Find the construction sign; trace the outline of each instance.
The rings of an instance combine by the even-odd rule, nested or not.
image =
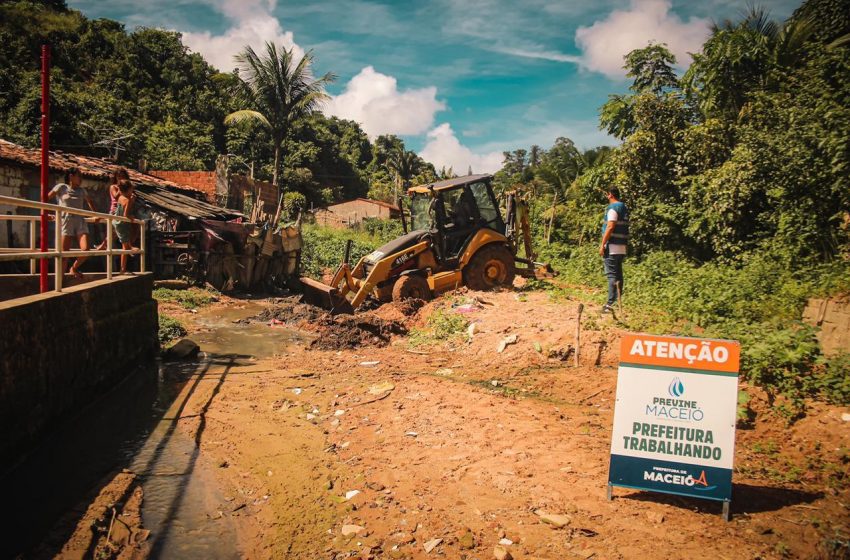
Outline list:
[[[731,499],[731,488],[734,450],[740,345],[733,341],[632,334],[622,336],[609,474],[609,498],[612,486],[617,486],[724,501],[724,514],[728,516],[728,503]]]

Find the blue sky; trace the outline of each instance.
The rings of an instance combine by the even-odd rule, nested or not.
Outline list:
[[[233,68],[232,56],[248,43],[258,49],[267,39],[301,51],[314,50],[316,71],[337,73],[338,79],[328,90],[334,96],[324,112],[359,121],[370,136],[386,133],[400,134],[409,146],[438,167],[449,166],[462,173],[471,165],[476,172],[498,170],[502,151],[538,144],[546,148],[559,136],[567,136],[584,148],[615,143],[598,129],[598,109],[610,93],[626,92],[628,84],[620,67],[624,53],[653,41],[668,43],[684,69],[689,61],[687,53],[698,50],[712,22],[737,17],[747,6],[746,0],[704,0],[697,2],[662,0],[573,0],[556,2],[540,0],[445,0],[390,2],[351,0],[296,2],[289,0],[69,0],[68,4],[91,17],[107,17],[124,22],[129,29],[142,25],[176,30],[184,33],[184,42],[222,71]],[[782,20],[799,4],[798,0],[764,0],[758,3]]]

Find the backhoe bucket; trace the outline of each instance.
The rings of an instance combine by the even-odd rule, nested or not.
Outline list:
[[[303,296],[302,300],[306,303],[320,307],[329,311],[333,314],[353,314],[353,309],[349,301],[341,294],[337,288],[325,284],[306,277],[301,277],[301,281],[303,289]]]

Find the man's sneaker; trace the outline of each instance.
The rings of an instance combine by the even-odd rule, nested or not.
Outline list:
[[[601,309],[601,313],[614,313],[614,308],[613,306],[609,304],[605,304]]]

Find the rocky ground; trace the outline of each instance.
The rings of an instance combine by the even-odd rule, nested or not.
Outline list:
[[[719,504],[617,488],[613,502],[605,499],[620,325],[591,306],[584,309],[578,367],[574,365],[578,301],[552,300],[545,292],[452,293],[420,308],[387,305],[352,318],[330,318],[285,299],[272,301],[253,321],[270,330],[293,329],[306,334],[303,343],[282,344],[263,358],[241,360],[218,376],[207,373],[186,395],[177,428],[196,435],[201,421],[200,461],[212,468],[222,503],[211,504],[210,523],[223,516],[234,522],[244,558],[691,558],[846,558],[850,523],[850,423],[841,417],[848,410],[811,402],[807,416],[790,426],[772,411],[763,392],[749,387],[751,421],[738,427],[732,522],[722,521]],[[193,336],[202,330],[193,313],[164,308],[183,319]],[[239,308],[237,300],[224,300],[211,305]]]

